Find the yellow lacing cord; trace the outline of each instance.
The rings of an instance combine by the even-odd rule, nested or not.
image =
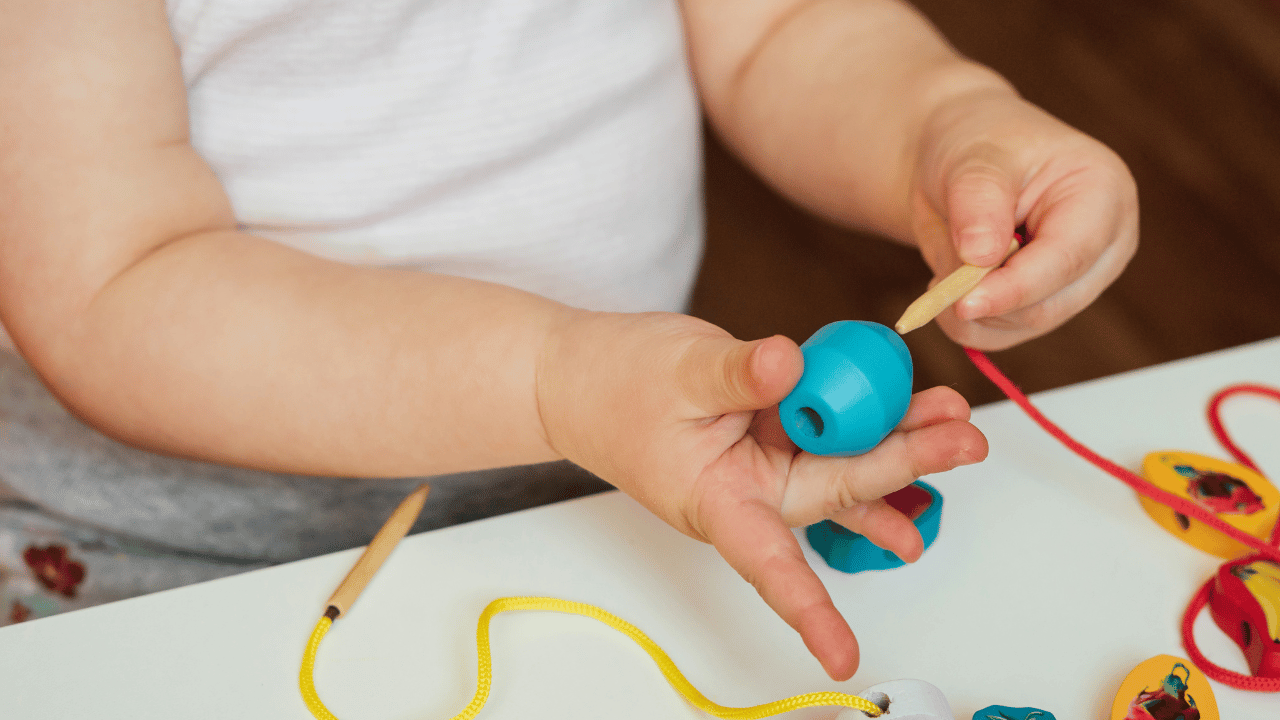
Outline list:
[[[333,620],[326,615],[321,617],[310,637],[305,650],[299,675],[300,690],[305,703],[312,714],[318,720],[339,720],[328,709],[320,699],[314,685],[314,672],[315,660],[320,643],[332,626]]]
[[[841,706],[858,710],[874,718],[883,712],[875,703],[859,696],[830,691],[805,694],[751,707],[737,708],[722,706],[709,700],[688,681],[667,654],[653,641],[640,630],[626,621],[596,606],[548,597],[508,597],[494,600],[481,613],[477,628],[478,677],[476,694],[468,705],[451,720],[472,720],[485,704],[492,681],[492,668],[489,640],[489,625],[492,617],[502,612],[520,610],[540,610],[576,614],[596,619],[628,636],[648,653],[673,687],[693,706],[718,718],[729,720],[753,720],[801,708]],[[317,720],[339,720],[324,706],[315,689],[313,675],[318,646],[332,625],[332,620],[326,616],[320,619],[307,644],[300,672],[300,688],[306,705]]]

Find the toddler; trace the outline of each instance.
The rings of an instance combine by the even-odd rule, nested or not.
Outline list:
[[[373,4],[342,0],[0,0],[0,318],[16,350],[0,356],[0,561],[11,566],[4,607],[13,620],[365,542],[397,499],[423,476],[437,477],[421,529],[589,490],[605,480],[689,536],[711,543],[803,640],[831,678],[849,678],[859,662],[855,636],[806,562],[791,528],[831,518],[911,561],[923,550],[913,524],[879,498],[919,477],[983,459],[987,445],[959,395],[943,387],[917,393],[901,426],[873,451],[852,459],[799,453],[780,430],[775,407],[801,376],[801,353],[787,337],[743,341],[683,313],[701,249],[699,134],[702,115],[742,159],[792,201],[834,220],[916,245],[939,277],[964,262],[994,266],[1019,224],[1033,241],[938,321],[957,343],[995,350],[1047,332],[1081,309],[1118,275],[1137,246],[1136,191],[1124,164],[1108,149],[1023,101],[1000,76],[957,55],[920,15],[901,0],[384,0]]]

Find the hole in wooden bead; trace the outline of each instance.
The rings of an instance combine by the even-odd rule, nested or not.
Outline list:
[[[888,712],[890,705],[890,698],[885,694],[881,692],[874,692],[861,696],[875,705],[883,712]]]
[[[824,423],[818,412],[811,408],[807,407],[802,407],[797,410],[795,420],[798,427],[805,435],[811,438],[818,438],[823,434],[825,427]]]

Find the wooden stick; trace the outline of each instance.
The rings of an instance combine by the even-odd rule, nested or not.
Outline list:
[[[973,289],[984,278],[1020,247],[1019,239],[1013,238],[1001,262],[988,268],[968,264],[964,264],[922,295],[909,306],[895,325],[895,330],[900,334],[905,334],[926,324]]]
[[[423,484],[401,502],[371,541],[355,565],[329,599],[327,615],[334,620],[348,610],[398,543],[407,533],[422,510],[429,491],[429,485]]]

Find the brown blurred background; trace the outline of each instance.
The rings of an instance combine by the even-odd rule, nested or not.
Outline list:
[[[1011,378],[1029,392],[1047,389],[1280,335],[1280,0],[916,0],[916,4],[963,53],[1000,71],[1031,101],[1110,146],[1125,159],[1137,180],[1142,204],[1140,250],[1124,275],[1093,305],[1057,331],[993,357]],[[832,226],[789,205],[751,175],[711,137],[707,143],[708,248],[692,311],[746,340],[781,332],[801,342],[824,323],[841,319],[868,319],[891,325],[932,276],[915,250]],[[906,336],[916,363],[916,389],[941,384],[955,386],[975,405],[1004,397],[971,367],[961,351],[932,324]]]

